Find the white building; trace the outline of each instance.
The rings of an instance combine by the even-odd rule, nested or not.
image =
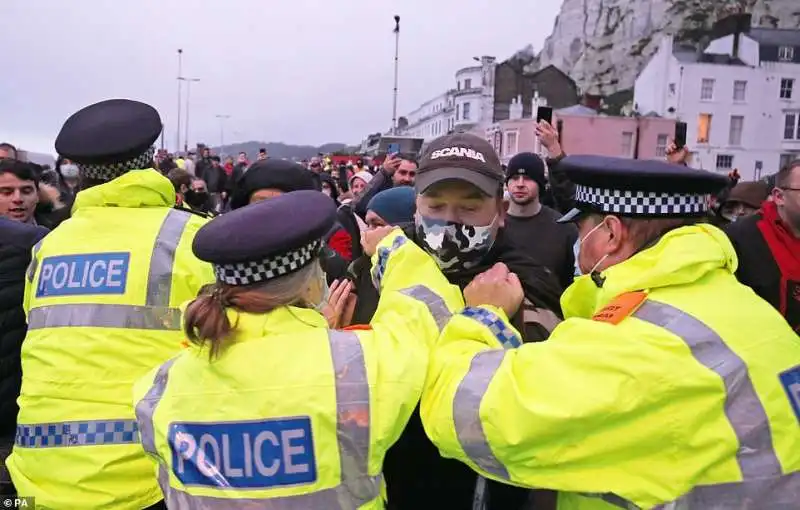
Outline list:
[[[664,37],[658,50],[636,80],[634,98],[638,112],[643,114],[653,113],[687,123],[687,145],[692,152],[692,166],[726,173],[737,167],[744,180],[755,180],[775,172],[789,161],[800,157],[800,30],[763,28],[752,28],[744,33],[736,33],[713,40],[703,52],[683,48],[674,44],[672,36]]]
[[[408,121],[407,125],[398,127],[398,135],[424,138],[426,143],[455,129],[473,132],[482,135],[491,123],[494,109],[494,91],[495,57],[482,57],[479,65],[463,68],[455,73],[454,87],[425,102],[419,107],[403,117]]]

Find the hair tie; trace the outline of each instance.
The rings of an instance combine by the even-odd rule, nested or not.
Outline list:
[[[222,287],[218,287],[214,289],[212,295],[212,299],[216,300],[221,306],[226,308],[230,306],[230,302],[225,294],[225,289],[221,288]]]

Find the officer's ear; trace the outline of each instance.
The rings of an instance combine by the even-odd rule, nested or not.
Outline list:
[[[603,218],[603,222],[609,234],[606,253],[617,253],[624,247],[629,240],[628,237],[628,229],[618,216],[609,215]]]

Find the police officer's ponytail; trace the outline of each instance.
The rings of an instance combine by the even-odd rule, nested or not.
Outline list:
[[[191,342],[200,346],[208,345],[210,360],[218,356],[226,341],[236,328],[236,322],[231,322],[227,309],[256,314],[263,314],[287,305],[308,306],[307,295],[314,279],[318,278],[318,262],[306,266],[294,273],[260,284],[245,286],[234,286],[218,283],[204,287],[198,296],[187,307],[184,319],[184,331]]]

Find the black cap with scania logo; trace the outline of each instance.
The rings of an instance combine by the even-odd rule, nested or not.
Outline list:
[[[501,163],[493,147],[484,139],[468,133],[456,133],[440,137],[432,141],[421,158],[415,181],[415,188],[418,193],[424,193],[428,188],[437,183],[448,180],[458,180],[465,181],[477,187],[484,193],[490,196],[496,196],[502,188],[505,179]]]

